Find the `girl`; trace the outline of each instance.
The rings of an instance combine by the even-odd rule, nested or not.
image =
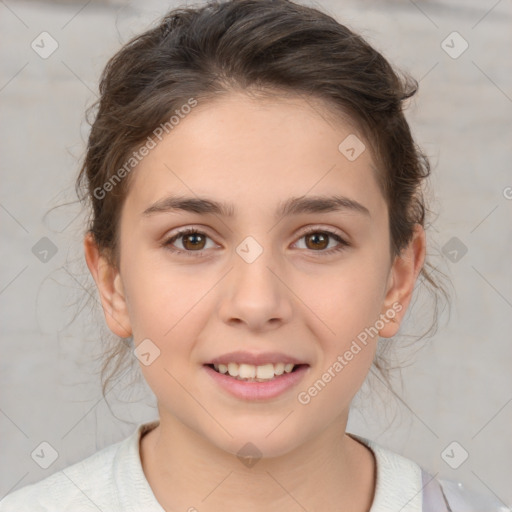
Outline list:
[[[0,511],[264,511],[438,512],[454,510],[500,510],[497,504],[433,477],[412,461],[354,434],[345,433],[350,405],[373,364],[383,369],[378,340],[395,336],[403,320],[419,273],[435,288],[436,284],[426,271],[425,207],[420,187],[429,174],[429,162],[414,143],[401,104],[416,92],[415,81],[398,77],[386,60],[360,37],[324,13],[284,0],[238,0],[170,11],[157,26],[126,44],[108,63],[101,78],[99,108],[89,137],[87,153],[77,184],[93,207],[84,243],[86,263],[97,285],[108,328],[121,339],[115,357],[129,349],[138,359],[144,377],[157,398],[159,419],[139,426],[133,435],[39,482],[16,491],[2,500]]]

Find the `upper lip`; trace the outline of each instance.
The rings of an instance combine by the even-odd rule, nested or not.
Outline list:
[[[306,363],[292,356],[277,352],[271,352],[253,353],[242,351],[235,351],[222,355],[210,360],[207,364],[223,364],[227,365],[229,363],[248,364],[258,366],[271,363],[271,364],[275,364],[279,363],[301,365]]]

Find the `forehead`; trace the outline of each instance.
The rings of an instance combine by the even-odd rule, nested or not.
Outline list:
[[[375,165],[362,137],[350,122],[340,117],[335,123],[322,103],[302,98],[256,98],[234,93],[211,101],[200,103],[179,121],[134,169],[126,204],[141,213],[154,203],[167,195],[196,196],[212,197],[233,206],[234,214],[265,209],[274,209],[287,198],[308,195],[341,195],[365,205],[370,211],[385,207],[375,176]],[[357,157],[352,159],[354,152],[345,153],[347,144],[353,147]]]

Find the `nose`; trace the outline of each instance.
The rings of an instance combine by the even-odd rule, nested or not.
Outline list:
[[[235,252],[233,256],[233,265],[232,269],[223,281],[220,294],[219,313],[222,321],[233,326],[245,324],[246,328],[256,331],[264,331],[274,329],[285,323],[289,322],[292,315],[292,299],[293,295],[284,270],[276,262],[272,255],[272,251],[264,249],[256,259],[246,258],[243,252]]]

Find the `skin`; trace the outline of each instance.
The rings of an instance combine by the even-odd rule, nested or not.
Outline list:
[[[298,402],[297,393],[308,389],[349,347],[358,334],[398,303],[403,309],[379,331],[380,337],[394,337],[406,312],[425,256],[425,233],[419,225],[409,246],[393,262],[390,257],[388,209],[371,168],[376,166],[368,149],[351,163],[337,147],[355,129],[346,121],[331,122],[320,104],[300,98],[254,98],[241,93],[234,93],[196,107],[138,165],[121,212],[119,269],[109,264],[89,235],[84,239],[86,261],[97,285],[108,326],[117,336],[133,336],[136,345],[148,338],[160,349],[160,356],[141,370],[158,401],[160,424],[141,440],[140,451],[144,473],[158,501],[166,510],[233,511],[369,511],[375,488],[375,461],[371,451],[345,433],[351,400],[363,383],[372,364],[379,337],[375,336],[306,406]],[[202,367],[209,359],[231,351],[247,349],[254,352],[279,351],[297,357],[311,365],[299,386],[272,400],[251,402],[232,397],[216,385]],[[276,222],[272,216],[279,203],[292,196],[331,195],[335,192],[360,202],[371,212],[368,216],[352,211],[298,214]],[[233,218],[174,211],[145,216],[141,213],[160,198],[176,193],[232,202],[237,212]],[[196,227],[208,235],[200,257],[174,254],[162,243],[182,227]],[[305,227],[334,230],[352,245],[328,256],[324,253],[340,244],[332,237],[323,245],[302,234]],[[235,250],[247,236],[252,236],[264,250],[256,260],[248,264]],[[263,454],[253,467],[244,466],[235,454],[249,441]],[[177,250],[197,251],[186,236],[173,241]]]

